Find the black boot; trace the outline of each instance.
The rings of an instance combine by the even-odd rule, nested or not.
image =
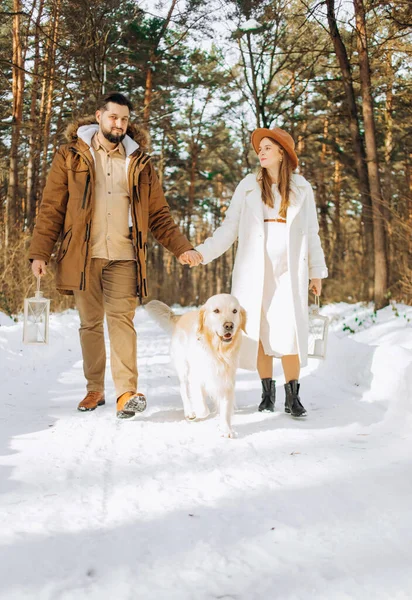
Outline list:
[[[275,408],[276,392],[276,381],[269,378],[265,378],[261,380],[262,386],[262,400],[259,406],[258,411],[265,411],[274,412]]]
[[[290,414],[295,417],[298,417],[306,415],[306,411],[300,401],[299,392],[300,385],[297,380],[293,380],[285,384],[285,412]]]

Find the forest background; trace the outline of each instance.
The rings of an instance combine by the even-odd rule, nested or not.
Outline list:
[[[256,170],[257,159],[250,145],[250,133],[257,127],[281,126],[294,136],[300,161],[299,170],[314,186],[322,241],[329,270],[322,301],[374,301],[376,310],[393,300],[412,303],[412,232],[411,51],[412,6],[410,1],[313,0],[170,0],[158,2],[123,0],[1,0],[0,18],[0,310],[11,315],[21,311],[24,297],[32,294],[35,284],[26,255],[49,166],[57,147],[65,141],[64,130],[71,121],[94,112],[99,95],[116,90],[128,94],[135,107],[134,120],[149,131],[153,159],[175,219],[195,245],[205,239],[222,221],[236,185],[249,172]],[[207,267],[184,268],[151,237],[148,252],[149,294],[170,303],[198,304],[214,293],[229,291],[235,247]],[[52,298],[54,311],[70,307],[72,299],[56,294],[52,268],[42,284],[46,295]]]

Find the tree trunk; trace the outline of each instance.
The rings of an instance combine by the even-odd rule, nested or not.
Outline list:
[[[10,153],[8,187],[5,205],[5,231],[4,244],[7,249],[9,243],[10,231],[16,231],[16,226],[20,226],[21,208],[19,204],[18,183],[18,152],[22,122],[23,110],[24,74],[21,33],[21,16],[22,6],[20,0],[13,0],[13,22],[12,37],[13,41],[12,70],[12,86],[13,104]]]
[[[145,87],[144,99],[143,120],[144,127],[147,129],[149,128],[150,112],[150,108],[152,100],[152,89],[153,85],[152,70],[153,56],[151,55],[149,63],[146,74]]]
[[[149,128],[151,105],[153,94],[153,69],[157,59],[157,52],[161,41],[168,27],[178,0],[172,0],[167,16],[164,20],[162,27],[156,39],[150,52],[149,57],[146,74],[144,101],[143,116],[143,122],[146,129]]]
[[[193,146],[191,153],[190,172],[190,180],[188,194],[188,202],[186,216],[187,216],[186,227],[186,236],[189,238],[195,198],[196,173],[197,169],[198,157],[198,151],[196,143],[194,148]]]
[[[334,178],[334,191],[333,195],[334,199],[334,217],[333,221],[334,233],[334,240],[332,258],[332,262],[331,277],[339,280],[342,274],[343,256],[343,252],[341,218],[340,201],[342,178],[342,164],[337,160],[335,161]]]
[[[309,94],[305,93],[304,98],[303,108],[303,112],[304,118],[300,122],[300,127],[301,133],[298,137],[297,144],[297,150],[298,156],[302,156],[305,151],[305,136],[307,131],[308,125],[308,95]],[[300,165],[300,169],[304,172],[304,165],[301,161]]]
[[[387,232],[387,239],[388,273],[388,282],[390,287],[397,277],[394,271],[396,261],[394,260],[395,256],[393,241],[392,227],[393,213],[396,208],[393,204],[392,199],[392,163],[391,165],[393,146],[393,93],[394,75],[392,63],[392,51],[389,51],[387,58],[387,83],[385,107],[385,148],[384,193],[383,193],[385,204],[383,206]]]
[[[165,148],[166,146],[166,131],[164,127],[162,130],[162,137],[160,153],[157,169],[157,173],[159,181],[161,187],[163,187],[164,176],[164,172],[166,164]]]
[[[412,231],[412,152],[410,152],[407,160],[406,161],[406,165],[405,172],[407,181],[406,181],[408,193],[406,204],[406,213],[408,224],[410,228],[410,231]],[[409,239],[411,251],[412,256],[412,234]]]
[[[186,221],[185,230],[186,235],[190,240],[190,232],[192,221],[195,197],[196,173],[197,169],[198,155],[197,143],[194,143],[191,149],[190,176],[190,180],[188,194],[188,201],[186,213]],[[185,294],[186,298],[190,297],[192,284],[188,266],[183,269],[181,282],[182,294],[181,292],[182,298]]]
[[[250,64],[251,75],[252,79],[253,99],[255,107],[256,127],[259,128],[261,127],[261,122],[263,127],[267,127],[267,124],[264,113],[264,107],[260,105],[259,97],[259,93],[257,83],[257,76],[254,64],[254,54],[252,49],[251,40],[251,34],[248,32],[246,35]]]
[[[322,238],[322,242],[325,252],[326,262],[329,263],[330,255],[330,243],[328,227],[328,204],[327,191],[325,181],[326,159],[326,142],[328,135],[329,122],[328,117],[325,116],[323,126],[323,140],[320,157],[320,169],[317,176],[318,186],[316,196],[317,204],[320,209],[320,229]]]
[[[365,134],[367,167],[373,212],[374,251],[375,273],[375,291],[374,296],[375,308],[380,309],[388,304],[388,276],[386,242],[384,222],[384,202],[382,197],[378,162],[373,103],[367,42],[366,21],[363,0],[354,0],[359,61],[362,98],[362,106]]]
[[[43,150],[41,171],[43,180],[44,181],[46,176],[48,161],[48,149],[50,137],[50,131],[52,112],[52,107],[54,87],[54,79],[56,68],[56,51],[58,36],[58,32],[61,0],[56,0],[52,18],[53,19],[50,38],[51,38],[50,44],[48,65],[46,77],[47,77],[45,110],[45,114],[43,130]]]
[[[53,137],[52,152],[53,157],[59,145],[61,134],[65,127],[63,120],[64,110],[66,104],[67,94],[67,88],[69,77],[69,66],[67,66],[62,86],[60,100],[58,108],[58,117],[57,119],[55,133]]]
[[[329,31],[341,71],[349,120],[349,129],[351,137],[362,205],[362,214],[363,234],[362,239],[364,243],[363,249],[365,281],[367,288],[367,298],[372,300],[374,292],[374,270],[375,266],[373,261],[374,239],[372,212],[372,207],[366,163],[365,149],[360,131],[359,120],[351,68],[346,48],[341,38],[337,25],[334,0],[326,0]]]
[[[407,224],[406,233],[406,247],[403,272],[402,274],[403,278],[407,280],[409,288],[409,292],[412,298],[412,152],[407,150],[405,160],[406,191],[405,206],[405,219]]]
[[[40,77],[39,69],[40,63],[40,55],[39,34],[41,21],[44,5],[44,0],[40,0],[35,26],[34,42],[34,58],[30,108],[29,132],[29,146],[27,172],[26,191],[26,225],[29,230],[33,226],[36,210],[36,186],[35,184],[37,176],[36,164],[40,153],[38,146],[38,130],[39,126],[38,119],[38,97]]]

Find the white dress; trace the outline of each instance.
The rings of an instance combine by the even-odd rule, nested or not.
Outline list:
[[[287,228],[286,223],[272,222],[264,222],[265,236],[265,271],[260,332],[260,338],[266,355],[280,357],[284,355],[298,354],[290,279],[288,270],[287,249]],[[263,211],[265,219],[278,219],[281,201],[281,197],[276,185],[272,187],[275,201],[273,209],[264,203]]]

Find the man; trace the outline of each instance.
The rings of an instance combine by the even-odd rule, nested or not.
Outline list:
[[[62,241],[57,259],[56,285],[60,292],[74,295],[80,318],[80,336],[85,377],[87,381],[87,394],[77,408],[82,411],[90,411],[105,403],[104,382],[106,360],[103,321],[106,314],[111,349],[111,369],[116,391],[118,418],[129,418],[146,408],[146,398],[137,388],[136,334],[133,323],[137,296],[141,299],[147,295],[146,266],[147,233],[149,229],[157,240],[177,257],[181,264],[198,265],[201,258],[174,222],[149,156],[140,149],[144,136],[130,122],[131,102],[121,93],[112,93],[103,98],[94,117],[70,125],[66,133],[68,142],[56,152],[47,180],[30,248],[30,257],[34,276],[43,276],[57,240],[62,233]]]

